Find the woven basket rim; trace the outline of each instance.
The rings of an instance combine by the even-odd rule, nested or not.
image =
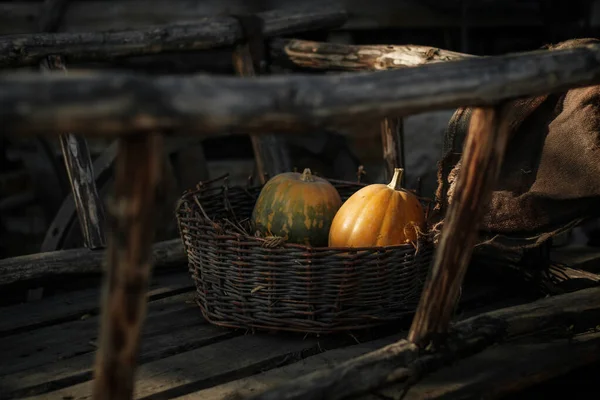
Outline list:
[[[211,219],[204,211],[202,207],[199,195],[205,195],[207,190],[223,190],[223,188],[211,187],[210,185],[226,178],[230,175],[225,174],[219,177],[199,183],[196,188],[187,191],[183,193],[178,202],[176,208],[179,220],[179,213],[183,204],[187,201],[191,202],[200,208],[201,213],[200,217],[214,227],[215,231],[221,231],[221,233],[217,233],[213,236],[219,240],[240,240],[251,241],[262,244],[265,248],[269,248],[268,243],[277,240],[284,239],[279,237],[268,237],[264,238],[251,235],[247,233],[242,233],[235,231],[231,228],[227,228],[226,218],[222,218],[216,221]],[[433,234],[428,223],[426,234],[420,236],[415,243],[407,243],[398,245],[384,246],[350,247],[338,247],[320,246],[316,247],[300,244],[283,242],[275,247],[280,248],[301,250],[309,252],[331,252],[348,253],[369,252],[392,251],[398,249],[403,249],[412,248],[418,250],[420,245],[431,243]],[[371,184],[324,178],[333,184],[361,187],[365,187]],[[228,187],[228,189],[238,188],[246,191],[253,190],[260,189],[262,186],[245,187],[237,185]],[[420,201],[426,201],[431,202],[431,200],[422,197],[418,197]],[[184,235],[182,231],[182,239]]]

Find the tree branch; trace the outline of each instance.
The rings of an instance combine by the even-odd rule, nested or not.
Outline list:
[[[411,45],[349,45],[309,41],[293,39],[284,39],[276,38],[271,41],[271,57],[278,63],[298,67],[314,69],[329,70],[361,71],[366,70],[384,70],[411,67],[427,64],[454,61],[469,58],[477,58],[477,56],[440,49],[435,47]]]
[[[235,18],[227,16],[207,17],[193,23],[167,25],[136,30],[120,31],[64,33],[50,33],[15,35],[0,37],[0,67],[13,67],[37,64],[41,59],[49,55],[60,54],[70,63],[81,61],[104,61],[120,57],[146,55],[168,52],[195,51],[233,45],[243,39],[243,33]],[[275,10],[258,14],[265,22],[265,36],[269,37],[296,32],[335,27],[342,25],[347,17],[343,10],[327,7],[315,10],[304,9],[290,10]]]
[[[163,142],[160,133],[146,136],[132,136],[121,140],[116,165],[114,198],[109,209],[111,226],[106,255],[107,268],[102,304],[102,316],[99,339],[100,344],[96,359],[94,389],[94,400],[123,400],[132,399],[140,333],[146,310],[146,294],[151,271],[151,247],[155,234],[155,207],[158,202],[163,169]]]
[[[402,116],[425,111],[462,106],[480,106],[494,104],[502,100],[528,95],[536,95],[600,83],[600,45],[587,45],[563,50],[537,51],[523,54],[471,59],[382,72],[320,76],[257,77],[251,80],[237,78],[208,76],[154,78],[122,74],[71,73],[69,77],[57,76],[45,77],[29,74],[5,74],[0,77],[0,121],[4,132],[56,134],[79,131],[91,135],[109,136],[167,129],[188,134],[212,134],[282,132],[302,132],[319,127],[336,129],[342,126],[371,126],[384,118]]]

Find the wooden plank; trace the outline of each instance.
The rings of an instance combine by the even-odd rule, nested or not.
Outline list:
[[[335,365],[392,343],[406,336],[405,332],[380,339],[358,344],[343,348],[330,350],[300,360],[295,363],[227,383],[184,395],[175,399],[180,400],[191,400],[195,399],[212,400],[220,400],[230,398],[244,398],[250,395],[299,376],[305,375],[316,370],[330,368]]]
[[[539,383],[544,382],[580,367],[591,364],[600,360],[600,333],[586,333],[571,338],[547,339],[536,337],[527,342],[507,343],[490,348],[472,357],[460,361],[448,368],[443,369],[426,377],[409,388],[403,400],[449,399],[494,399],[503,397]],[[404,390],[388,389],[378,392],[385,398],[397,398]]]
[[[99,274],[103,272],[105,252],[101,250],[91,250],[84,248],[65,250],[27,255],[0,260],[0,286],[35,280],[47,280],[51,278],[61,278],[83,274]],[[187,258],[180,238],[157,243],[153,247],[153,260],[156,270],[178,269],[182,271],[186,270]]]
[[[223,382],[257,373],[264,369],[269,369],[293,360],[303,354],[319,352],[319,341],[313,338],[302,340],[300,336],[247,335],[228,340],[145,364],[141,365],[137,374],[135,398],[145,398],[149,396],[156,396],[162,398],[171,398],[212,386]],[[62,399],[70,397],[83,400],[90,398],[92,389],[90,381],[36,397],[30,399]]]
[[[232,330],[228,330],[207,324],[200,316],[200,312],[194,304],[195,309],[189,308],[184,311],[169,314],[169,318],[175,317],[172,328],[152,335],[143,332],[139,360],[140,364],[148,363],[215,343],[241,334]],[[94,352],[73,356],[68,359],[60,360],[34,368],[8,375],[0,378],[0,387],[9,397],[16,398],[27,396],[40,395],[48,392],[62,389],[77,384],[90,381],[93,377],[92,370],[94,358]]]
[[[0,366],[0,376],[35,368],[63,359],[69,359],[78,355],[93,352],[97,349],[98,336],[99,316],[92,316],[27,332],[4,337],[0,342],[0,352],[3,356],[4,361]],[[164,298],[149,303],[150,314],[148,320],[148,327],[143,331],[149,336],[172,331],[178,327],[184,326],[195,320],[203,320],[196,306],[191,303],[193,296],[192,292]]]
[[[46,326],[57,324],[78,319],[85,316],[97,315],[99,311],[100,288],[92,288],[49,297],[38,301],[0,308],[0,337],[23,332]],[[151,301],[181,293],[189,292],[194,289],[194,285],[187,272],[174,274],[154,276],[151,282],[147,297]]]
[[[364,394],[385,384],[403,382],[412,377],[434,371],[444,365],[477,353],[494,344],[512,338],[549,330],[560,333],[570,333],[574,325],[580,331],[595,327],[600,317],[600,288],[592,288],[544,299],[532,303],[488,312],[455,324],[444,351],[432,351],[428,348],[420,349],[412,342],[401,340],[393,344],[338,365],[330,370],[318,371],[289,381],[251,397],[254,400],[298,400],[324,398],[334,400]]]
[[[98,136],[133,135],[155,129],[167,129],[185,134],[203,134],[227,135],[232,133],[301,132],[319,127],[337,129],[342,126],[365,127],[385,118],[401,116],[429,110],[444,109],[461,106],[484,106],[515,97],[543,94],[600,83],[600,45],[592,44],[571,49],[540,51],[494,57],[477,58],[380,72],[318,76],[297,75],[255,78],[249,81],[239,78],[207,76],[181,77],[152,77],[115,73],[71,73],[69,77],[60,76],[44,77],[25,73],[3,74],[0,78],[0,121],[5,131],[15,134],[36,133],[49,135],[72,131]]]
[[[243,33],[236,19],[228,16],[216,17],[204,17],[192,23],[176,23],[172,25],[156,26],[135,30],[96,32],[54,33],[15,35],[0,37],[0,68],[23,66],[37,64],[42,58],[58,53],[68,59],[71,64],[83,61],[104,61],[121,57],[147,55],[173,51],[197,51],[233,45],[243,38]],[[265,22],[265,36],[273,36],[301,31],[337,27],[346,21],[346,13],[339,8],[325,7],[316,10],[305,8],[291,10],[275,10],[258,14]]]

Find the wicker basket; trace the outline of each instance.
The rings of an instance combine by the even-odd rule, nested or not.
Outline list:
[[[419,240],[418,246],[409,245],[375,248],[313,248],[301,245],[283,243],[282,238],[260,238],[247,234],[250,230],[249,219],[261,188],[230,187],[220,178],[184,194],[176,208],[180,232],[189,259],[189,269],[197,289],[197,302],[207,320],[216,325],[235,328],[281,330],[311,333],[329,333],[371,327],[398,319],[415,310],[432,257],[433,247],[429,239]],[[365,185],[331,180],[344,200]]]

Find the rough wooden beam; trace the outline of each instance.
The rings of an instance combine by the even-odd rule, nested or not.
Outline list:
[[[83,248],[26,255],[0,260],[0,286],[35,280],[45,280],[53,278],[59,278],[84,274],[100,274],[104,272],[103,263],[105,256],[105,251],[93,251]],[[152,260],[156,270],[179,268],[185,271],[187,263],[187,257],[180,239],[174,239],[157,243],[152,247]]]
[[[350,45],[292,39],[285,39],[277,38],[272,40],[270,44],[271,56],[274,62],[285,65],[312,69],[357,71],[368,70],[384,70],[418,66],[425,64],[445,62],[478,57],[472,55],[450,51],[428,46],[406,45]]]
[[[459,174],[456,186],[456,195],[449,207],[439,244],[436,249],[433,266],[426,281],[421,297],[408,337],[411,342],[421,345],[427,345],[430,341],[446,334],[459,295],[462,282],[471,258],[472,252],[478,238],[478,226],[484,213],[502,164],[505,149],[509,139],[509,127],[505,110],[510,109],[498,107],[478,108],[473,111],[464,149],[463,168]]]
[[[81,61],[104,61],[120,57],[146,55],[174,51],[195,51],[233,45],[243,38],[243,33],[236,19],[228,16],[206,17],[192,23],[178,24],[124,31],[28,34],[0,37],[0,67],[12,67],[34,65],[47,55],[62,54],[69,63]],[[335,27],[345,23],[346,13],[339,8],[323,7],[318,9],[275,10],[258,14],[265,22],[265,36],[273,36],[295,32]]]
[[[576,292],[543,299],[532,303],[491,311],[459,322],[453,327],[445,347],[436,351],[429,349],[421,349],[410,341],[402,340],[393,344],[340,364],[328,370],[321,370],[289,381],[249,398],[253,400],[337,400],[349,398],[389,384],[415,379],[423,375],[434,371],[450,363],[477,353],[495,343],[538,332],[552,332],[559,335],[567,336],[593,328],[600,319],[600,288],[592,288]]]
[[[23,73],[0,75],[0,121],[4,132],[19,134],[29,133],[60,134],[64,132],[84,132],[88,135],[110,136],[162,129],[188,134],[211,134],[283,132],[302,132],[319,127],[336,129],[342,125],[371,126],[384,118],[401,116],[426,111],[463,106],[480,106],[494,104],[502,100],[528,95],[536,95],[600,83],[600,45],[587,45],[576,48],[472,59],[381,72],[319,76],[294,75],[282,77],[259,77],[249,80],[239,78],[206,76],[184,77],[149,77],[121,74],[70,73],[69,77],[60,76],[44,77]]]
[[[234,48],[233,57],[233,63],[235,71],[239,76],[246,77],[253,77],[262,74],[264,67],[262,64],[264,61],[263,35],[264,27],[263,21],[258,18],[250,16],[245,16],[239,18],[247,40],[239,44]],[[280,173],[289,172],[292,168],[290,156],[285,138],[271,133],[267,133],[263,135],[251,135],[251,138],[259,179],[262,184],[266,183],[266,180]]]
[[[111,227],[106,255],[107,269],[102,304],[102,316],[99,339],[99,349],[96,357],[94,391],[94,400],[127,400],[132,398],[139,343],[140,332],[146,309],[146,294],[151,272],[151,247],[155,234],[155,210],[160,192],[160,184],[164,160],[162,135],[156,133],[151,135],[129,137],[121,141],[117,157],[114,195],[109,211]]]

